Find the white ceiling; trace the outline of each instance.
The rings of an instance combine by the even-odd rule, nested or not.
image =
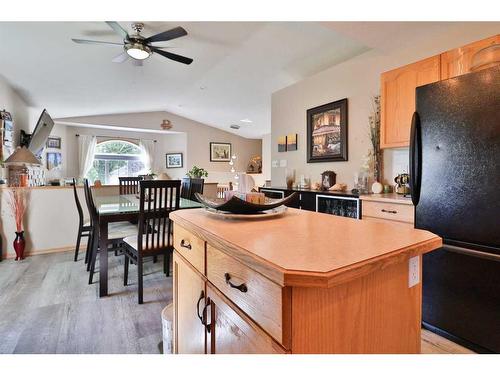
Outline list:
[[[120,42],[120,38],[103,22],[2,22],[0,26],[0,37],[3,51],[0,55],[0,72],[31,106],[47,108],[53,117],[63,117],[132,112],[164,110],[248,137],[258,137],[270,132],[270,109],[271,93],[325,68],[350,58],[367,50],[362,44],[340,34],[320,23],[212,22],[182,23],[145,22],[145,28],[142,34],[146,36],[180,25],[188,31],[188,36],[161,44],[172,47],[172,52],[193,58],[194,62],[188,66],[154,55],[140,67],[133,66],[130,61],[123,64],[112,63],[110,59],[122,52],[121,46],[79,45],[72,42],[70,38],[80,38]],[[229,124],[238,124],[242,127],[237,131],[229,130]],[[130,30],[130,22],[119,22],[122,26]],[[242,123],[241,119],[251,119],[252,123]]]
[[[172,52],[193,58],[194,62],[188,66],[154,55],[140,67],[133,66],[130,61],[123,64],[112,63],[111,59],[122,52],[121,46],[80,45],[72,42],[71,37],[119,42],[120,38],[103,22],[0,22],[0,34],[2,49],[0,56],[0,72],[25,100],[31,106],[47,109],[56,118],[105,114],[164,110],[247,137],[258,138],[270,132],[271,93],[336,64],[354,57],[373,48],[385,52],[396,48],[407,47],[418,38],[432,40],[432,37],[462,26],[456,23],[380,22],[330,22],[324,23],[300,22],[145,22],[144,37],[181,25],[190,35],[161,44],[172,48]],[[230,124],[237,124],[242,127],[238,130],[229,129]],[[122,26],[130,30],[130,22],[120,22]],[[251,119],[252,123],[242,123],[241,119]]]

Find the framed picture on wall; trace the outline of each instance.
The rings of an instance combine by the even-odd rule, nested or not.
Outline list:
[[[183,166],[183,154],[181,153],[167,153],[166,156],[166,168],[182,168]]]
[[[59,137],[48,137],[47,141],[46,142],[46,147],[49,148],[61,149],[61,138]]]
[[[226,143],[210,142],[210,161],[213,162],[227,162],[231,161],[231,154],[232,156],[231,147],[231,143]]]
[[[347,110],[347,98],[326,104],[307,110],[307,163],[317,162],[348,161],[348,138],[347,131],[348,127]]]
[[[46,157],[47,168],[49,171],[60,167],[62,163],[62,156],[60,152],[47,152]]]

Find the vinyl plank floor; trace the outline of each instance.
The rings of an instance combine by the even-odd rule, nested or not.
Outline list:
[[[0,304],[2,312],[0,316],[0,353],[160,353],[162,336],[161,327],[161,310],[172,301],[172,279],[165,277],[162,271],[162,259],[156,263],[146,262],[144,272],[144,305],[137,305],[137,266],[130,266],[129,285],[123,287],[123,257],[109,254],[108,284],[110,296],[102,299],[98,298],[98,273],[96,273],[93,284],[88,286],[88,274],[85,269],[82,253],[78,262],[72,262],[72,252],[33,256],[19,262],[12,260],[5,260],[0,263]]]

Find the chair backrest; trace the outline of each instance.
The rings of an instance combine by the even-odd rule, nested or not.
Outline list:
[[[92,226],[97,225],[98,219],[98,214],[93,200],[92,191],[90,187],[88,179],[84,179],[84,190],[86,202],[90,217],[91,223]]]
[[[170,212],[177,210],[180,205],[180,194],[181,180],[150,180],[140,182],[140,189],[138,245],[138,252],[141,253],[150,250],[160,250],[167,249],[172,247],[171,228],[172,225],[169,216]]]
[[[141,177],[119,177],[119,194],[121,195],[132,194],[138,194],[139,190],[139,182],[143,180],[143,178]]]
[[[200,178],[183,178],[181,185],[181,197],[192,200],[197,200],[194,194],[197,193],[203,194],[204,183],[204,179]]]
[[[77,191],[76,184],[76,180],[77,179],[73,178],[73,189],[75,202],[77,209],[79,217],[79,225],[81,226],[83,225],[83,221],[84,219],[82,206],[81,206]]]

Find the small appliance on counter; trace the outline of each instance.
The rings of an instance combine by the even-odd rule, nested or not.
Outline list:
[[[409,184],[410,182],[410,178],[409,174],[405,173],[404,173],[397,175],[395,179],[394,180],[396,184],[395,188],[395,192],[398,194],[405,195],[409,195],[410,193],[410,188]]]

